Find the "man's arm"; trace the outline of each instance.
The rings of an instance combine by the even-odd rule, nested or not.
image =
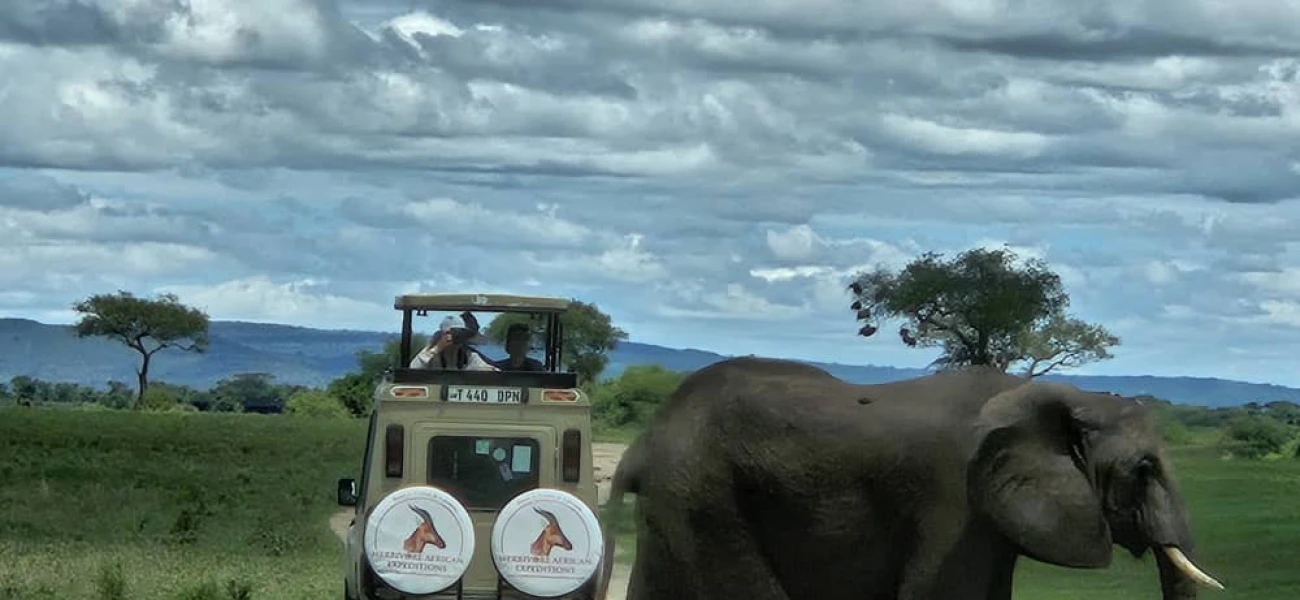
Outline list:
[[[471,350],[469,356],[465,370],[478,371],[501,371],[501,369],[487,362],[477,351]]]
[[[409,364],[409,368],[416,368],[425,369],[430,368],[430,366],[440,353],[440,349],[435,346],[427,346],[413,357]]]

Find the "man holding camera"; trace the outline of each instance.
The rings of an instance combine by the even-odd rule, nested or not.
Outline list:
[[[476,350],[468,344],[478,333],[478,325],[472,314],[466,312],[459,315],[447,316],[440,324],[438,332],[431,336],[423,349],[411,359],[410,368],[445,370],[493,371],[500,371],[491,364]]]

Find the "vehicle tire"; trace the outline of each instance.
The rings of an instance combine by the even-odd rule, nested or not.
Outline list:
[[[442,594],[452,588],[468,566],[475,547],[474,524],[470,515],[454,496],[435,486],[417,485],[399,489],[386,495],[376,504],[372,514],[368,517],[362,539],[362,555],[376,579],[405,597]],[[453,570],[436,572],[410,566],[411,561],[374,561],[377,552],[401,551],[410,540],[418,541],[420,547],[413,552],[421,557],[424,544],[434,544],[446,554],[458,557]],[[416,524],[415,534],[411,533],[413,520]],[[414,562],[424,562],[426,558],[416,558]],[[369,584],[362,584],[363,591]]]

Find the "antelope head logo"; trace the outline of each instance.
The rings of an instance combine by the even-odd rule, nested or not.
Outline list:
[[[534,507],[535,511],[546,519],[546,524],[531,546],[531,555],[536,556],[548,557],[553,547],[557,546],[565,550],[572,550],[572,544],[562,530],[554,514]]]
[[[446,543],[436,529],[429,513],[421,508],[411,505],[411,509],[420,516],[421,522],[403,542],[403,549],[409,553],[419,554],[423,552],[427,544],[431,544],[440,550],[446,548]]]

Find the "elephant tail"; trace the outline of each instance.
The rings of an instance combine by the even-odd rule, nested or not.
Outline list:
[[[623,497],[625,493],[640,494],[642,473],[647,461],[646,439],[648,432],[639,435],[624,452],[612,477],[609,497],[606,503],[604,522],[602,526],[602,532],[605,542],[600,574],[594,599],[606,600],[613,568],[615,549],[615,539],[612,525],[619,520],[623,509]]]

